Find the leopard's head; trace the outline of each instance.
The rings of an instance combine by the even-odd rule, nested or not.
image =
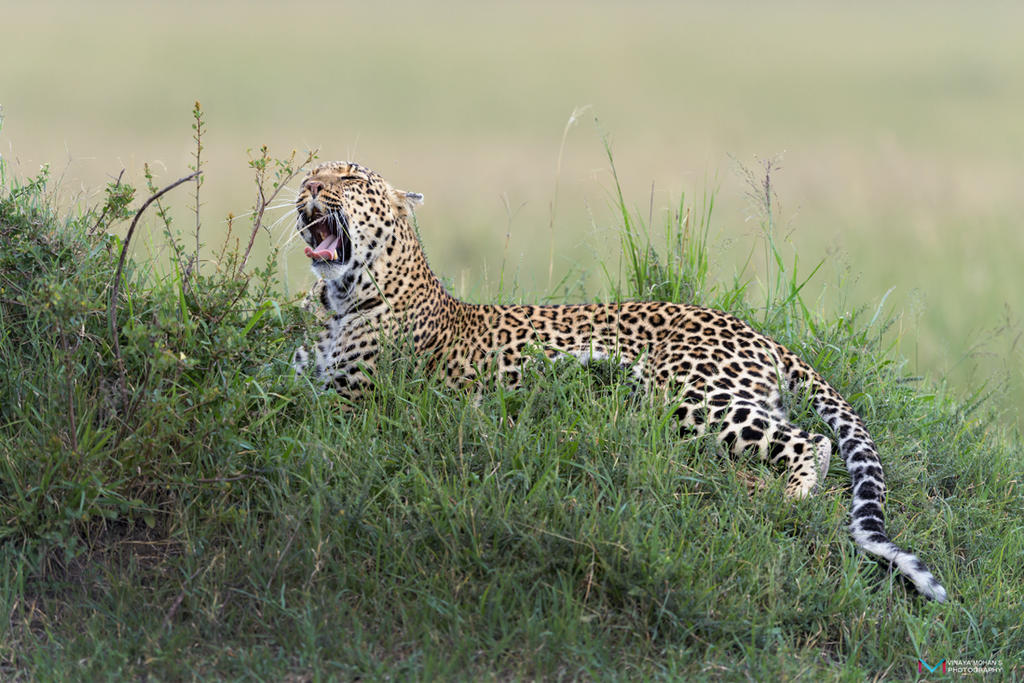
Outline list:
[[[301,184],[296,202],[297,228],[307,245],[305,253],[311,260],[313,270],[322,278],[332,280],[369,266],[377,260],[387,244],[394,241],[397,230],[406,227],[411,205],[422,201],[422,195],[396,190],[376,173],[355,163],[338,161],[321,164],[309,172]]]

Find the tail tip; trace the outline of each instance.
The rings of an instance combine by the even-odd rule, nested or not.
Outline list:
[[[927,586],[920,587],[920,589],[923,594],[939,603],[944,603],[947,599],[947,590],[933,578]]]
[[[918,591],[925,596],[940,603],[946,602],[947,596],[947,591],[929,570],[921,560],[914,555],[900,550],[890,542],[891,549],[895,551],[895,555],[891,560],[905,577],[910,580]]]

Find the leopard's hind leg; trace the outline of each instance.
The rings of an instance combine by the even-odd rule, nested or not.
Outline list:
[[[780,411],[770,411],[760,404],[745,400],[712,400],[699,404],[683,404],[676,409],[675,417],[680,420],[682,433],[701,435],[710,429],[717,432],[717,440],[733,456],[752,451],[772,463],[785,463],[789,474],[785,490],[786,496],[801,498],[814,494],[827,473],[831,456],[831,443],[825,436],[800,429],[789,423]]]

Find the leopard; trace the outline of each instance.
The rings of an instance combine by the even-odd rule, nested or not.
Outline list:
[[[307,373],[321,389],[336,391],[354,406],[372,385],[385,338],[400,336],[409,341],[417,358],[426,359],[448,385],[469,389],[493,380],[513,391],[521,387],[530,358],[574,358],[583,363],[611,359],[647,391],[662,391],[683,438],[709,436],[727,455],[759,458],[788,472],[783,496],[801,500],[819,491],[830,465],[833,443],[827,436],[802,429],[788,418],[794,396],[802,396],[831,431],[851,480],[849,532],[856,545],[877,560],[897,569],[922,595],[943,603],[947,591],[918,557],[895,544],[886,531],[884,509],[886,489],[879,451],[860,416],[846,399],[796,353],[729,313],[693,304],[643,301],[543,305],[481,304],[465,302],[451,295],[427,263],[414,213],[423,195],[396,189],[379,174],[354,162],[338,161],[318,164],[301,180],[296,199],[296,227],[318,282],[315,290],[325,324],[311,353],[300,346],[291,360],[297,373]]]

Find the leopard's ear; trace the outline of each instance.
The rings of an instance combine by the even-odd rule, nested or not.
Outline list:
[[[403,194],[406,202],[411,208],[418,205],[422,205],[424,201],[424,196],[422,193],[412,192],[399,192]]]
[[[414,192],[408,192],[396,189],[391,189],[392,201],[396,209],[402,216],[406,216],[413,210],[415,206],[422,204],[424,200],[423,194]]]

